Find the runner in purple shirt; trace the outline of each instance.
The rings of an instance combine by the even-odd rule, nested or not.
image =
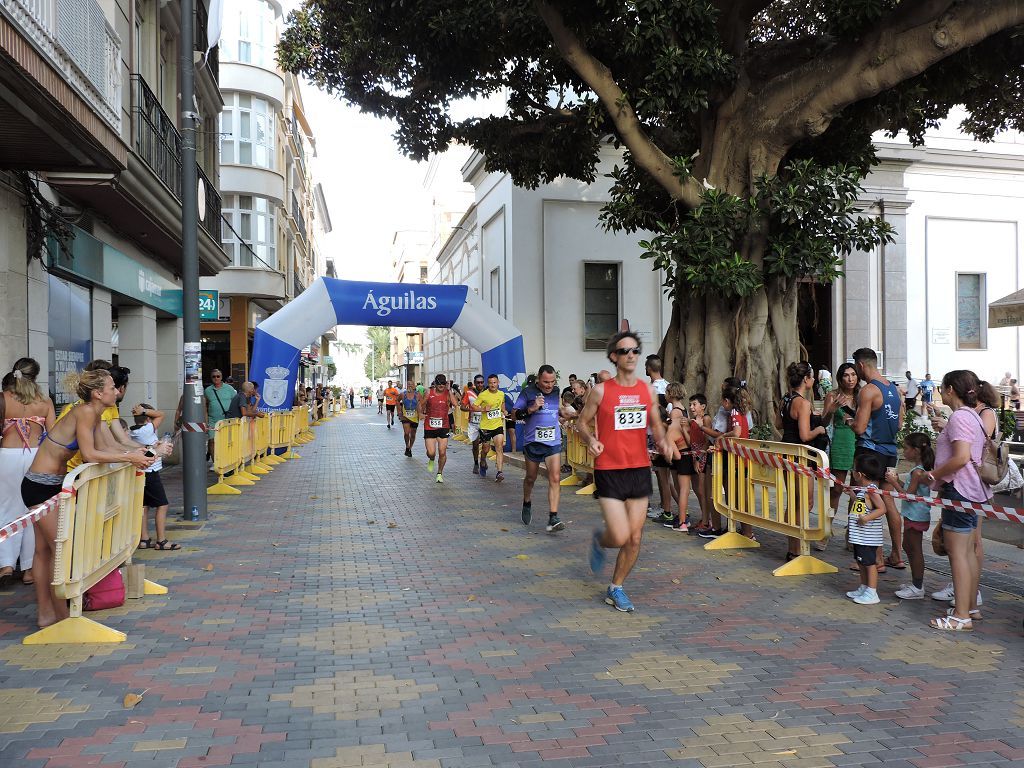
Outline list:
[[[513,407],[518,417],[525,420],[523,453],[526,461],[526,471],[523,487],[522,521],[526,525],[530,524],[532,517],[532,493],[541,462],[546,465],[548,481],[549,517],[546,530],[552,532],[564,530],[564,524],[557,515],[559,502],[562,435],[559,417],[571,415],[561,405],[554,367],[544,364],[538,371],[535,385],[528,387],[521,392]]]

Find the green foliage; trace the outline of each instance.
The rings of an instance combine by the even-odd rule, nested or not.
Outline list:
[[[929,6],[898,0],[808,0],[804,2],[741,3],[706,0],[548,0],[580,43],[606,69],[623,95],[611,106],[604,104],[563,57],[537,10],[544,1],[507,3],[484,0],[309,0],[291,14],[278,51],[280,65],[373,114],[394,121],[396,143],[405,154],[421,160],[459,141],[484,152],[488,170],[509,173],[517,185],[530,188],[564,177],[593,182],[604,149],[627,142],[610,113],[631,106],[646,137],[668,158],[679,180],[704,183],[697,207],[680,203],[626,150],[610,173],[611,193],[601,217],[605,228],[644,235],[644,256],[665,273],[667,292],[749,297],[767,283],[806,277],[828,282],[840,274],[844,255],[892,239],[891,228],[869,216],[858,216],[859,185],[875,160],[872,134],[905,130],[915,144],[957,103],[971,110],[962,127],[982,140],[1008,128],[1024,129],[1024,36],[1013,29],[993,30],[980,42],[951,55],[919,73],[884,80],[886,87],[875,95],[845,100],[782,135],[771,133],[772,120],[823,92],[844,90],[835,80],[853,70],[857,51],[911,23],[943,23],[927,16]],[[762,89],[774,83],[794,84],[809,70],[820,77],[770,113],[737,110],[737,104],[758,102]],[[459,119],[453,116],[453,102],[498,96],[504,107]],[[746,139],[757,140],[746,155],[720,160]],[[869,63],[879,68],[900,51],[886,50]],[[826,58],[841,55],[851,67],[827,66]],[[743,16],[748,6],[762,9],[752,19]],[[742,129],[722,134],[732,121]]]
[[[1011,409],[999,409],[999,428],[1004,440],[1012,439],[1012,437],[1016,431],[1016,419],[1015,412]]]
[[[771,425],[767,423],[762,423],[756,425],[752,430],[751,428],[749,435],[752,440],[770,441],[773,437],[773,431]]]
[[[913,433],[923,433],[928,435],[934,447],[936,435],[927,419],[917,418],[909,418],[904,420],[902,427],[897,433],[895,438],[896,444],[901,450],[904,442],[907,436]]]
[[[364,372],[368,379],[373,382],[382,377],[386,376],[391,367],[391,351],[390,328],[386,327],[371,326],[367,328],[367,337],[371,351],[366,356],[364,362]]]

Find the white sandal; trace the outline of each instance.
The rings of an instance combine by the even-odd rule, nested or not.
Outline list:
[[[969,611],[970,619],[973,621],[981,621],[983,618],[980,609],[972,609]],[[948,608],[946,614],[948,617],[952,617],[954,614],[955,608]]]
[[[964,619],[954,616],[944,616],[930,621],[931,628],[944,631],[965,632],[973,630],[972,620],[969,618]]]

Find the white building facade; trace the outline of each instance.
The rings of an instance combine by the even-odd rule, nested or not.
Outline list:
[[[894,228],[894,241],[867,253],[854,253],[845,261],[844,276],[831,285],[801,285],[801,339],[806,357],[833,370],[860,346],[880,351],[884,370],[898,379],[909,369],[917,378],[966,367],[993,381],[1008,371],[1017,376],[1024,361],[1024,340],[1018,329],[987,329],[987,303],[1023,288],[1024,138],[1011,132],[988,144],[972,141],[955,130],[960,118],[956,115],[927,136],[926,147],[914,148],[901,139],[876,141],[880,163],[864,182],[863,207],[868,214],[884,217]],[[528,371],[549,362],[567,379],[569,372],[583,377],[608,366],[603,341],[626,321],[652,353],[660,346],[671,316],[660,273],[639,257],[641,234],[615,234],[602,229],[597,215],[608,198],[608,180],[601,175],[617,157],[608,150],[594,184],[562,179],[534,190],[518,189],[505,174],[485,172],[483,156],[473,153],[463,167],[463,177],[475,188],[475,201],[442,244],[431,251],[429,282],[466,285],[523,331]],[[480,355],[449,330],[425,330],[425,373],[430,376],[441,371],[463,382],[479,371]]]

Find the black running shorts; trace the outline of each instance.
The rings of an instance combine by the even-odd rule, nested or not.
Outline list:
[[[638,468],[603,470],[595,469],[594,476],[597,492],[600,497],[621,500],[647,498],[652,494],[652,488],[651,471],[649,465]]]
[[[425,429],[424,434],[423,432],[424,439],[448,439],[450,435],[450,431],[447,429]]]

